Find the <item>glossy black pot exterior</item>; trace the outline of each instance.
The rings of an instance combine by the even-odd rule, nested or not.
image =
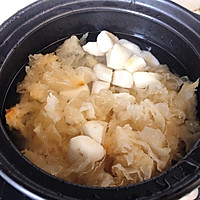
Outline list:
[[[54,50],[66,38],[73,34],[80,35],[87,32],[92,33],[91,39],[94,39],[95,34],[104,29],[111,31],[120,37],[126,38],[140,45],[143,49],[151,47],[153,53],[160,59],[161,63],[167,63],[172,71],[180,75],[186,75],[193,81],[200,77],[200,19],[184,9],[171,2],[162,0],[90,0],[45,0],[36,2],[30,6],[20,11],[4,23],[0,28],[0,110],[1,114],[0,129],[0,175],[12,185],[33,199],[102,199],[177,199],[190,191],[200,185],[200,141],[198,141],[191,151],[177,164],[164,173],[150,180],[130,186],[109,188],[87,187],[71,183],[55,178],[39,169],[23,157],[12,140],[12,133],[10,133],[5,123],[5,109],[16,103],[18,97],[15,91],[17,82],[22,80],[24,75],[24,66],[27,62],[28,55],[39,52],[47,53]],[[197,94],[199,101],[200,93],[198,88]],[[200,107],[198,104],[198,111]]]

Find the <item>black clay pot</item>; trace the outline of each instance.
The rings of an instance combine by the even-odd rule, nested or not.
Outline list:
[[[177,199],[200,185],[200,141],[198,141],[191,151],[179,162],[164,173],[154,178],[144,182],[124,187],[105,188],[89,187],[73,184],[56,178],[44,172],[32,164],[23,157],[13,141],[13,137],[5,123],[5,108],[8,108],[17,102],[18,96],[15,91],[17,82],[21,81],[25,75],[24,66],[27,63],[29,54],[40,52],[46,53],[55,50],[62,41],[73,34],[81,35],[87,32],[91,33],[89,39],[93,40],[98,32],[105,29],[114,33],[120,37],[126,38],[141,46],[142,49],[151,47],[153,54],[157,55],[161,63],[167,63],[172,71],[180,75],[186,75],[193,81],[200,77],[200,18],[171,2],[162,0],[98,0],[46,0],[39,1],[20,11],[4,23],[0,28],[0,110],[1,114],[0,129],[0,175],[13,186],[33,199],[85,199],[89,200],[102,199],[117,199],[121,200],[126,199]],[[198,88],[197,94],[199,103],[200,101],[200,93]],[[197,109],[200,110],[200,103]]]

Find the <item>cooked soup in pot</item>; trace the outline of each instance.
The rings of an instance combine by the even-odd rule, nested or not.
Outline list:
[[[109,32],[104,30],[99,33],[95,42],[87,42],[87,33],[79,40],[76,36],[72,36],[63,43],[55,52],[44,55],[40,54],[30,55],[25,78],[17,87],[17,91],[20,95],[20,102],[13,107],[6,110],[6,121],[10,129],[19,130],[12,133],[24,138],[24,142],[22,152],[26,158],[45,171],[64,180],[85,185],[105,187],[126,185],[143,181],[151,178],[166,170],[179,160],[191,149],[199,135],[199,122],[196,116],[197,112],[196,108],[197,102],[195,92],[200,81],[192,82],[186,77],[180,77],[171,73],[166,65],[160,64],[158,60],[150,51],[142,50],[135,44],[125,39],[120,38]]]

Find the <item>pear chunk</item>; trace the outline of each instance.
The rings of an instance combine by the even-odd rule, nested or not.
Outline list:
[[[97,43],[98,42],[88,42],[88,43],[83,46],[82,45],[83,50],[92,55],[97,56],[104,56],[105,54],[99,50]]]
[[[99,63],[95,65],[93,69],[97,78],[103,81],[108,82],[110,83],[112,80],[112,75],[113,73],[111,69],[107,68],[107,66],[103,64]]]
[[[132,54],[140,55],[141,51],[140,47],[137,45],[125,39],[121,39],[118,41],[118,45],[119,44],[124,47],[128,49],[134,53]]]
[[[110,87],[110,83],[102,81],[95,81],[93,84],[92,90],[92,94],[96,93],[96,94],[100,92],[100,90],[105,89],[109,89]]]
[[[82,135],[71,138],[71,139],[69,143],[68,152],[68,156],[69,162],[71,162],[72,163],[81,158],[89,159],[91,163],[92,162],[95,162],[101,160],[105,155],[105,150],[102,145],[97,142],[89,137],[87,136]]]
[[[107,53],[113,46],[118,40],[118,38],[114,35],[111,33],[107,31],[103,30],[104,31],[101,31],[99,35],[97,37],[97,41],[98,47],[101,52]]]
[[[106,123],[99,121],[90,121],[86,122],[86,123],[82,125],[82,130],[84,135],[86,135],[90,137],[99,143],[102,144],[106,130]]]
[[[139,57],[135,55],[133,55],[125,64],[125,66],[124,64],[126,70],[132,73],[142,69],[146,66],[146,63],[142,57]]]
[[[115,70],[113,74],[113,79],[112,84],[120,87],[128,88],[132,88],[133,84],[133,77],[131,73],[125,70]]]
[[[137,72],[133,73],[133,78],[135,85],[138,88],[142,88],[140,89],[144,88],[151,87],[154,85],[157,86],[157,87],[162,85],[162,84],[158,79],[158,78],[157,74],[150,72]]]
[[[124,63],[132,56],[132,52],[128,49],[116,43],[113,47],[106,55],[107,66],[110,68],[115,69],[124,69]]]

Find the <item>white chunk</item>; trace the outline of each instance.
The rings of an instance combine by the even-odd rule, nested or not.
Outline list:
[[[148,65],[152,67],[160,65],[160,64],[157,58],[154,56],[148,51],[142,51],[140,55],[146,62]]]
[[[108,82],[110,83],[112,80],[112,73],[113,73],[111,69],[107,68],[106,65],[99,63],[95,65],[93,69],[97,78],[103,81]]]
[[[132,73],[137,71],[140,70],[146,66],[146,63],[142,57],[139,57],[135,55],[133,55],[125,64],[125,66],[124,64],[126,70]]]
[[[102,145],[97,142],[89,137],[88,136],[80,135],[82,136],[77,136],[72,138],[69,143],[68,156],[69,161],[72,163],[81,158],[87,158],[91,161],[89,162],[95,162],[101,160],[105,155],[105,151]]]
[[[93,95],[95,92],[96,94],[100,92],[100,90],[105,89],[109,89],[110,87],[110,83],[102,81],[95,81],[93,84],[92,91]]]
[[[97,41],[98,47],[101,52],[107,53],[113,46],[118,40],[118,38],[116,36],[109,32],[104,30],[105,31],[101,31],[99,35],[97,37]]]
[[[116,70],[115,72],[114,70],[113,76],[113,80],[112,84],[118,86],[126,88],[131,88],[133,85],[133,77],[131,73],[125,70]]]
[[[84,134],[90,137],[99,143],[102,144],[106,130],[106,126],[107,124],[103,122],[97,121],[90,121],[86,122],[83,126],[82,124],[82,128],[83,134]]]
[[[91,81],[95,81],[96,77],[94,71],[90,68],[81,66],[77,68],[74,70],[78,73],[77,74],[82,76],[84,81],[86,82],[84,83],[90,83]]]
[[[90,92],[89,88],[87,84],[82,85],[84,86],[80,86],[74,89],[63,90],[60,92],[60,96],[61,95],[65,96],[66,100],[69,100],[77,96],[82,92],[88,92],[88,93]]]
[[[125,47],[131,51],[133,52],[133,54],[139,55],[141,52],[141,50],[139,46],[125,39],[121,39],[118,41],[118,45],[119,44],[124,47]]]
[[[133,72],[133,76],[134,82],[136,87],[141,88],[145,88],[149,86],[155,85],[155,83],[158,87],[161,83],[158,79],[158,75],[154,73],[150,72],[135,72],[134,74]]]
[[[122,69],[125,67],[123,66],[126,61],[132,56],[132,52],[126,48],[118,44],[115,44],[113,47],[106,55],[107,66],[110,68],[115,69]]]
[[[88,42],[88,43],[83,46],[82,45],[83,50],[87,52],[92,55],[97,56],[104,56],[104,53],[100,51],[98,47],[97,42]]]

